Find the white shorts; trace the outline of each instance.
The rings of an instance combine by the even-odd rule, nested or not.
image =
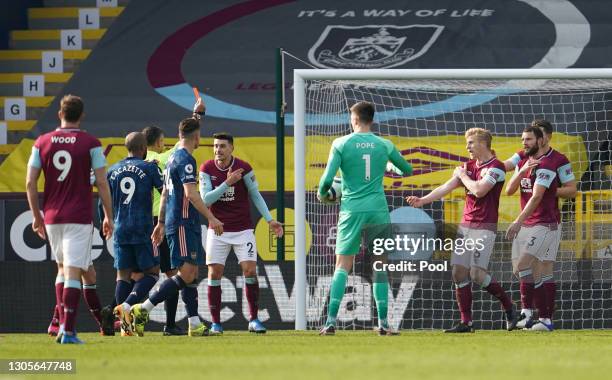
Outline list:
[[[212,229],[208,229],[206,240],[206,265],[219,264],[224,265],[232,247],[239,263],[246,261],[257,261],[257,255],[256,240],[252,229],[236,232],[224,232],[221,236],[217,236]]]
[[[93,224],[50,224],[46,226],[46,231],[52,254],[55,258],[56,262],[61,264],[65,267],[77,267],[86,270],[93,264],[91,251],[93,234]]]
[[[487,270],[495,242],[496,236],[495,231],[483,229],[475,229],[464,227],[459,227],[457,239],[455,241],[455,248],[451,257],[451,265],[460,265],[466,268],[477,267]],[[463,239],[464,245],[460,247],[457,243],[459,239]]]
[[[534,225],[536,226],[522,227],[513,242],[512,249],[512,260],[518,260],[521,254],[529,254],[541,261],[555,261],[559,246],[561,234],[561,227],[559,224],[556,229],[552,229],[548,226],[544,225]]]

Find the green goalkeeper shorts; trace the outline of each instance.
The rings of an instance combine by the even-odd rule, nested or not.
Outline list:
[[[346,212],[340,212],[337,228],[336,246],[335,255],[355,255],[359,253],[361,244],[362,230],[367,226],[386,226],[390,224],[390,216],[387,210],[382,212],[358,212],[354,213]]]

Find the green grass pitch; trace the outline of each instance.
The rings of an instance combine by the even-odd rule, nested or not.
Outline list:
[[[608,378],[612,372],[612,330],[558,331],[552,333],[478,331],[473,334],[450,335],[437,331],[403,331],[399,337],[378,337],[372,332],[339,331],[336,336],[320,337],[314,332],[270,331],[265,335],[256,335],[243,332],[227,332],[222,336],[194,338],[184,337],[162,337],[160,333],[149,333],[144,337],[103,337],[89,332],[78,335],[87,343],[81,346],[64,346],[56,344],[52,338],[42,334],[5,334],[0,336],[0,358],[39,359],[77,359],[77,375],[16,375],[0,374],[0,379],[44,378],[123,379],[310,379],[469,379],[599,379]]]

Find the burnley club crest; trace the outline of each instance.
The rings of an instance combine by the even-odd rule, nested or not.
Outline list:
[[[445,27],[438,25],[411,25],[405,26],[383,25],[350,26],[336,25],[328,25],[309,52],[309,60],[315,65],[326,68],[348,68],[365,69],[386,68],[398,66],[413,60],[426,53]]]

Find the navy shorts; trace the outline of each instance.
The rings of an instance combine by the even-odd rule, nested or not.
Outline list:
[[[199,227],[197,231],[181,226],[179,226],[175,232],[166,235],[171,255],[171,264],[172,268],[180,268],[184,262],[187,262],[194,265],[200,265],[204,263],[204,250],[202,245],[201,230]]]
[[[157,248],[150,242],[146,243],[136,244],[120,244],[114,243],[114,250],[115,254],[114,267],[118,270],[131,269],[137,272],[141,272],[152,267],[159,265],[159,254]]]

